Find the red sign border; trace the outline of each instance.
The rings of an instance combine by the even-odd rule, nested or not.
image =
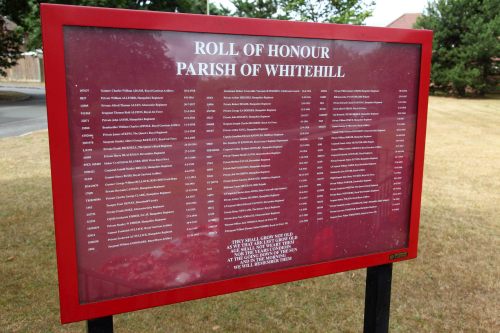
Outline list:
[[[68,323],[148,308],[288,282],[409,259],[416,258],[420,213],[425,137],[432,42],[432,31],[312,23],[183,14],[88,7],[42,4],[41,11],[49,136],[57,260],[58,271],[61,323]],[[421,59],[412,197],[408,248],[290,268],[151,293],[84,304],[79,304],[77,265],[71,168],[69,130],[68,125],[66,83],[63,41],[63,26],[84,26],[131,29],[164,30],[264,36],[389,42],[421,45]],[[394,255],[406,252],[408,256]]]

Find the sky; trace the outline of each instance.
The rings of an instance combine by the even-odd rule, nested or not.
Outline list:
[[[375,0],[375,4],[373,14],[374,15],[365,21],[366,25],[375,26],[385,26],[387,25],[405,13],[421,13],[426,6],[428,0]],[[221,3],[227,7],[231,7],[229,0],[209,0],[217,3]]]
[[[421,13],[427,5],[428,0],[375,0],[376,4],[375,3],[374,10],[372,16],[365,21],[366,25],[373,26],[386,26],[393,21],[405,13]]]

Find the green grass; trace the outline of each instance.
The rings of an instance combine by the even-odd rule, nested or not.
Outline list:
[[[500,100],[462,100],[447,98],[431,98],[430,105],[419,252],[419,259],[394,264],[391,324],[391,332],[500,332],[500,326],[500,216]],[[0,332],[85,332],[84,323],[60,326],[58,318],[57,282],[52,214],[47,134],[41,131],[28,137],[0,139]],[[327,332],[362,332],[365,270],[359,270],[335,275],[115,316],[116,332]]]

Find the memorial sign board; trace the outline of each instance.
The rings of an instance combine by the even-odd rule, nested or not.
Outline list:
[[[42,20],[53,191],[62,322],[70,322],[297,280],[412,258],[416,258],[432,33],[423,31],[275,21],[68,6],[42,5]]]

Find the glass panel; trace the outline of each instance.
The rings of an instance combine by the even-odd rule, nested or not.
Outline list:
[[[84,303],[151,292],[290,267],[407,247],[410,208],[419,74],[420,50],[419,45],[367,42],[78,27],[65,27],[64,34],[78,264],[80,301]]]

